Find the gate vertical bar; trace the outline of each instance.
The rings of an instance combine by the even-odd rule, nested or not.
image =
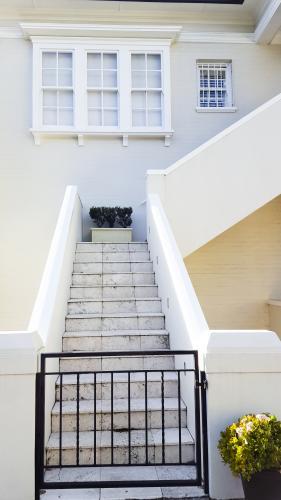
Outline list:
[[[195,444],[196,452],[196,462],[197,474],[197,478],[202,484],[202,479],[201,444],[201,426],[200,403],[200,376],[199,367],[198,354],[196,351],[194,354],[195,381],[194,390],[195,412],[195,417],[196,439],[196,446]]]
[[[36,382],[35,407],[36,411],[35,420],[35,500],[40,500],[40,491],[44,484],[44,465],[45,443],[45,360],[44,355],[41,355],[41,371],[36,374]]]
[[[201,382],[201,396],[202,428],[203,450],[203,460],[204,482],[204,492],[209,495],[209,471],[208,448],[208,438],[207,415],[207,382],[206,373],[202,370],[200,374]]]

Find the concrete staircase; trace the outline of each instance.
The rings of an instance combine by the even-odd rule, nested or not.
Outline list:
[[[60,367],[63,373],[62,384],[59,378],[56,384],[56,400],[51,417],[51,434],[46,447],[46,465],[56,465],[59,461],[60,395],[62,396],[62,463],[70,465],[76,462],[76,442],[77,376],[66,372],[92,370],[101,372],[111,370],[173,369],[175,365],[174,357],[169,354],[169,336],[165,328],[165,318],[162,310],[148,249],[147,243],[130,243],[110,244],[78,243],[66,320],[66,329],[62,341],[63,351],[118,351],[163,350],[163,355],[77,358],[60,359]],[[111,464],[111,374],[99,372],[96,376],[96,401],[93,374],[81,374],[79,388],[79,431],[79,461],[82,466],[93,463],[93,444],[96,439],[96,464]],[[151,467],[89,467],[84,471],[73,468],[63,469],[51,469],[46,472],[46,480],[70,481],[76,478],[88,480],[93,477],[97,480],[158,478],[167,479],[194,477],[196,469],[191,465],[172,467],[155,466]],[[42,498],[89,498],[106,498],[110,499],[133,498],[206,498],[201,488],[144,488],[62,491],[47,491]],[[113,451],[114,464],[122,465],[128,463],[128,373],[114,374],[113,385],[114,430],[113,435],[114,446]],[[131,414],[131,464],[144,463],[146,458],[145,411],[145,374],[140,372],[130,374],[131,384],[130,396]],[[147,454],[150,464],[162,462],[162,427],[161,373],[148,373],[147,397],[148,449]],[[177,373],[165,373],[165,397],[164,401],[165,425],[165,461],[176,464],[179,458],[178,445],[178,422],[179,418]],[[194,441],[187,427],[187,407],[181,400],[182,452],[182,461],[188,463],[194,460]]]

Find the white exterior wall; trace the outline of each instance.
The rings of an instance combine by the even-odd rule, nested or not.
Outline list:
[[[105,204],[133,205],[134,211],[134,240],[145,239],[145,177],[147,169],[163,169],[224,128],[280,91],[281,71],[281,48],[277,46],[263,47],[252,44],[203,44],[177,43],[171,49],[172,100],[172,124],[175,134],[170,147],[165,147],[162,139],[129,139],[129,147],[123,147],[120,138],[86,139],[84,147],[79,147],[74,139],[50,139],[36,147],[30,132],[31,123],[32,43],[22,39],[0,39],[1,72],[5,77],[0,79],[1,111],[0,158],[0,279],[1,283],[0,298],[0,329],[22,329],[26,328],[36,294],[65,186],[69,184],[77,185],[84,208],[84,238],[88,238],[91,222],[88,216],[89,206]],[[238,108],[237,113],[196,113],[197,100],[196,59],[229,59],[233,61],[233,80],[235,104]]]

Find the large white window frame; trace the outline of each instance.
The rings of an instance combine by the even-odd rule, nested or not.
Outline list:
[[[128,138],[138,136],[146,137],[150,136],[161,137],[165,138],[165,145],[169,145],[172,134],[171,123],[170,56],[170,40],[116,39],[91,40],[83,38],[53,38],[52,40],[36,36],[31,38],[33,43],[33,118],[32,131],[36,143],[40,143],[41,137],[48,136],[58,137],[65,136],[73,136],[78,138],[79,145],[83,145],[84,137],[91,136],[109,135],[123,137],[123,145],[128,145]],[[73,125],[69,126],[51,125],[43,125],[43,113],[42,60],[42,53],[51,52],[72,52],[73,93]],[[117,83],[118,105],[118,120],[116,125],[89,125],[88,118],[87,53],[117,53]],[[162,121],[160,126],[133,126],[132,117],[132,81],[131,58],[134,53],[145,54],[159,54],[161,58],[162,90]]]

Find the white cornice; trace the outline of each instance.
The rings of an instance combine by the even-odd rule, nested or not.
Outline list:
[[[19,27],[6,27],[0,26],[0,38],[22,38],[22,32]]]
[[[117,38],[121,37],[132,38],[157,38],[174,40],[179,34],[182,28],[181,26],[171,25],[140,25],[94,24],[70,24],[66,23],[62,24],[56,23],[21,23],[20,26],[25,37],[30,38],[36,36],[45,36],[82,37]]]
[[[178,41],[182,42],[191,43],[248,43],[254,43],[254,33],[246,33],[224,32],[194,32],[182,31],[178,37]]]
[[[157,25],[141,24],[137,25],[133,24],[79,24],[57,23],[22,23],[17,27],[0,27],[0,38],[16,38],[57,37],[63,37],[64,39],[74,37],[83,39],[97,37],[107,39],[113,38],[118,39],[135,38],[139,39],[144,38],[148,39],[177,41],[187,43],[254,43],[254,33],[228,32],[212,32],[205,31],[195,32],[184,29],[178,25]]]

